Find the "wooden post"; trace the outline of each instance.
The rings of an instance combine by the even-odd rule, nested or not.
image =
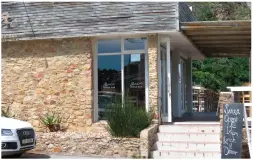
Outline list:
[[[250,102],[253,103],[252,101],[253,93],[253,88],[252,83],[253,85],[252,81],[253,77],[253,72],[252,74],[253,70],[253,63],[252,65],[253,61],[252,50],[250,52],[250,83],[251,87],[250,96],[251,94],[250,98]],[[252,117],[252,104],[250,107],[250,117]],[[251,45],[253,43],[251,40]],[[252,13],[252,10],[251,11]]]
[[[200,112],[200,90],[198,90],[198,112]]]

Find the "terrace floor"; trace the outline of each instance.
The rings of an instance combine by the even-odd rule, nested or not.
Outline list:
[[[183,116],[179,118],[173,118],[173,122],[188,122],[186,121],[195,122],[218,122],[219,120],[219,116],[216,115],[216,112],[194,112],[191,114],[187,113],[186,112]]]

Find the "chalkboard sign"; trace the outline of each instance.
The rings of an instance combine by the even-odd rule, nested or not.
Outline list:
[[[242,142],[242,136],[243,118],[244,114],[243,109],[243,104],[239,104],[235,103],[236,104],[225,104],[223,108],[223,125],[222,144],[222,157],[220,158],[241,158]]]

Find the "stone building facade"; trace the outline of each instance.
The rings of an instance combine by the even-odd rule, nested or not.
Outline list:
[[[59,113],[62,117],[62,127],[69,131],[87,131],[95,120],[94,117],[94,88],[93,83],[94,79],[93,74],[93,58],[94,54],[92,50],[92,38],[64,38],[66,39],[17,41],[11,42],[2,42],[2,104],[3,108],[9,107],[11,112],[16,118],[30,122],[36,129],[36,131],[45,131],[45,127],[40,121],[40,115],[51,112]],[[157,57],[158,49],[157,34],[148,36],[148,41],[149,79],[149,104],[157,113],[158,99],[158,80]]]
[[[103,104],[99,104],[101,99],[110,99],[111,93],[124,96],[128,91],[130,97],[136,102],[137,106],[142,106],[147,110],[155,111],[155,119],[163,119],[167,122],[171,121],[172,116],[180,116],[185,112],[179,110],[180,100],[184,101],[177,87],[167,91],[163,90],[163,93],[172,92],[175,96],[173,100],[173,105],[170,104],[171,100],[165,101],[160,101],[169,97],[165,94],[162,95],[162,88],[171,88],[169,81],[176,82],[174,86],[185,85],[178,82],[179,75],[186,77],[186,71],[179,73],[178,66],[184,63],[191,64],[192,59],[201,59],[205,57],[182,33],[179,23],[195,21],[193,14],[186,3],[176,2],[155,3],[129,2],[116,3],[112,2],[71,3],[33,2],[29,3],[11,2],[1,2],[4,21],[2,28],[2,108],[10,107],[11,113],[15,114],[16,118],[30,122],[39,131],[44,131],[45,128],[40,121],[40,116],[48,112],[55,112],[61,115],[63,128],[69,131],[88,131],[93,123],[104,117],[100,112],[104,110]],[[173,70],[169,73],[160,68],[165,68],[167,63],[173,65],[167,65],[167,70]],[[171,113],[172,108],[178,110],[177,114]],[[190,91],[191,84],[189,82],[186,89]],[[187,74],[191,75],[191,70],[188,66]],[[103,73],[108,75],[99,80]],[[102,44],[103,49],[99,50],[99,44]],[[168,73],[172,74],[171,79],[168,79]],[[187,51],[181,47],[186,45]],[[187,94],[182,89],[182,95]],[[166,56],[171,52],[173,56]],[[105,79],[109,76],[110,82]],[[12,20],[11,25],[7,20]],[[116,78],[111,78],[114,73]],[[188,108],[192,107],[189,102]]]
[[[35,127],[37,131],[43,131],[44,127],[40,121],[40,115],[47,112],[47,111],[59,113],[63,116],[62,123],[69,130],[82,131],[92,124],[92,117],[93,112],[92,107],[93,100],[92,71],[92,57],[91,40],[88,38],[75,38],[71,39],[51,40],[15,41],[17,42],[6,42],[2,43],[2,108],[9,106],[11,113],[15,114],[16,118],[30,122]]]

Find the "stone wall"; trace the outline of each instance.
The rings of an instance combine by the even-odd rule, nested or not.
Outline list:
[[[246,130],[247,129],[243,128],[242,137],[243,135],[242,139],[243,137],[242,142],[242,157],[240,158],[250,158],[249,150],[248,145],[247,137]]]
[[[231,104],[233,99],[232,98],[232,93],[230,92],[221,92],[219,96],[219,104],[218,108],[219,106],[219,110],[220,126],[221,131],[220,134],[220,143],[222,146],[222,135],[223,127],[222,129],[223,125],[223,105],[226,104]],[[222,148],[221,149],[222,151]]]
[[[157,119],[158,113],[158,104],[159,96],[158,98],[159,89],[158,70],[158,35],[151,35],[149,36],[148,37],[148,55],[149,73],[149,105],[154,111]]]
[[[139,144],[140,138],[115,138],[108,135],[104,135],[103,133],[99,132],[87,132],[83,133],[79,132],[59,132],[41,133],[41,132],[37,134],[37,148],[32,152],[46,153],[50,153],[61,152],[65,155],[78,155],[97,156],[120,157],[139,157],[140,153],[139,148]]]
[[[35,127],[36,131],[45,131],[45,127],[40,123],[39,118],[40,115],[49,111],[54,111],[61,114],[63,117],[62,124],[70,131],[83,131],[89,128],[92,123],[92,118],[93,114],[92,107],[92,87],[92,59],[91,40],[87,38],[71,38],[73,39],[49,40],[35,40],[29,41],[7,42],[2,43],[2,107],[10,106],[10,111],[15,114],[16,118],[30,122]]]
[[[148,128],[144,129],[140,134],[140,153],[142,158],[147,158],[151,157],[151,154],[152,148],[156,140],[156,136],[158,131],[158,124],[151,124]]]
[[[222,146],[222,133],[223,117],[223,105],[226,104],[231,104],[233,101],[233,97],[231,92],[222,92],[220,93],[219,102],[219,109],[220,115],[219,113],[220,119],[220,125],[221,129],[220,136],[220,143]],[[242,148],[242,158],[249,158],[249,151],[247,142],[246,137],[246,131],[244,127],[243,129],[243,133],[242,131],[243,135]],[[222,151],[222,148],[221,149]]]
[[[91,130],[86,132],[58,132],[42,133],[40,132],[36,134],[37,138],[37,148],[31,151],[33,153],[46,153],[44,154],[53,153],[61,153],[65,155],[81,155],[92,156],[115,157],[119,157],[140,158],[140,138],[117,138],[113,137],[107,132],[106,127],[108,124],[105,122],[101,121],[96,123],[92,124]]]

